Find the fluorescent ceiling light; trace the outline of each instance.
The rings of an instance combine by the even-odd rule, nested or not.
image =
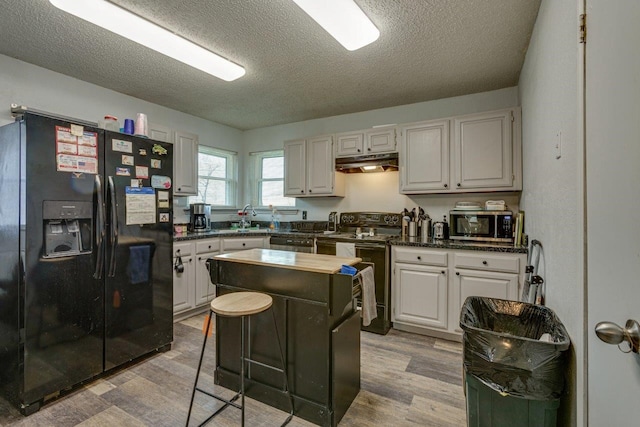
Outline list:
[[[244,75],[244,68],[223,58],[218,55],[168,31],[163,28],[117,6],[109,1],[99,0],[49,0],[53,5],[62,10],[165,55],[226,81],[232,81]]]
[[[365,46],[378,39],[380,32],[353,0],[292,0],[319,24],[332,36],[348,50],[353,51]]]

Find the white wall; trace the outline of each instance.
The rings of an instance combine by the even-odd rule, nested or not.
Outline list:
[[[519,106],[518,87],[513,87],[494,91],[437,100],[324,118],[245,131],[243,135],[244,156],[251,152],[282,149],[284,140],[308,137],[323,134],[366,129],[375,125],[407,123]],[[453,207],[456,201],[463,200],[484,201],[490,199],[504,199],[512,210],[518,211],[518,195],[509,193],[458,195],[437,195],[407,196],[399,194],[399,179],[397,171],[372,174],[349,174],[345,176],[345,198],[316,198],[297,199],[296,208],[308,211],[308,220],[326,220],[329,212],[334,211],[343,212],[352,211],[375,210],[397,212],[420,205],[427,211],[432,218],[439,219]],[[249,189],[245,188],[246,197],[248,201]]]
[[[582,195],[584,187],[582,162],[583,158],[579,116],[578,59],[579,49],[577,41],[578,13],[577,0],[543,0],[540,8],[519,82],[523,129],[523,190],[520,207],[525,211],[528,234],[542,243],[545,252],[539,270],[546,283],[546,304],[555,311],[567,329],[572,339],[572,350],[569,395],[563,402],[560,425],[584,425],[582,393],[584,388],[584,361],[583,316],[584,306],[583,273]],[[559,141],[561,132],[561,159],[556,159],[555,144]]]
[[[10,104],[14,103],[60,115],[97,122],[107,114],[116,115],[122,127],[125,118],[135,118],[137,112],[145,113],[150,123],[159,124],[174,130],[181,130],[197,134],[201,144],[223,148],[241,153],[242,131],[135,98],[8,57],[0,54],[0,126],[14,121],[10,115]],[[178,208],[176,212],[176,221],[184,220],[182,209]]]
[[[147,114],[149,122],[163,125],[175,130],[182,130],[200,135],[200,143],[236,151],[240,150],[242,132],[234,128],[206,120],[129,96],[8,57],[0,54],[0,125],[12,122],[9,112],[10,103],[14,103],[49,112],[96,122],[107,114],[115,115],[123,126],[124,118],[135,118],[136,113],[141,112]]]

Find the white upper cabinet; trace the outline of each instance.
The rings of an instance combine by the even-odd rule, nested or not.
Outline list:
[[[174,164],[174,182],[173,186],[175,195],[196,195],[197,191],[198,181],[197,177],[198,171],[198,136],[187,132],[179,131],[175,131]]]
[[[361,132],[357,133],[353,133],[349,132],[351,133],[336,134],[336,142],[337,146],[336,153],[336,157],[345,157],[363,155],[364,153],[364,133]]]
[[[344,196],[344,184],[342,174],[336,173],[334,167],[333,136],[320,136],[303,140],[288,141],[284,143],[285,168],[284,175],[285,195],[292,197],[343,196]]]
[[[492,188],[513,187],[514,178],[513,169],[513,157],[512,124],[514,117],[512,109],[490,113],[470,115],[454,119],[454,137],[453,154],[455,175],[455,190],[463,190],[476,188]]]
[[[518,191],[522,189],[520,108],[513,108],[503,110],[400,126],[401,137],[400,156],[400,192],[405,194],[501,191]]]
[[[333,185],[335,170],[333,151],[333,141],[331,136],[325,136],[323,137],[318,137],[307,140],[307,157],[306,161],[307,185],[307,189],[308,195],[331,195],[333,191]]]
[[[449,120],[438,120],[405,126],[401,127],[400,172],[400,191],[404,193],[432,191],[434,192],[447,191],[449,186]]]
[[[397,151],[396,142],[396,133],[395,128],[384,128],[353,132],[348,132],[336,134],[336,157],[347,157],[371,154],[377,154],[393,152]]]
[[[173,132],[170,128],[160,125],[149,123],[149,138],[158,141],[164,142],[173,143]]]
[[[285,196],[299,197],[306,194],[306,140],[297,140],[295,141],[288,141],[284,143],[284,157],[285,161],[284,176],[284,192]]]
[[[376,154],[392,152],[396,151],[396,132],[395,128],[387,128],[383,129],[368,130],[365,134],[365,142],[366,154]]]

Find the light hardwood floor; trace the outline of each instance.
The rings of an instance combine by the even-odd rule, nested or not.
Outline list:
[[[339,427],[372,426],[414,427],[419,426],[466,426],[465,399],[461,381],[462,344],[399,331],[393,329],[385,336],[362,332],[361,373],[361,391],[340,423]],[[4,400],[0,399],[0,425],[5,426],[171,426],[183,426],[185,421],[202,341],[201,331],[204,315],[198,315],[175,324],[172,351],[153,356],[127,369],[95,381],[66,396],[46,405],[38,412],[25,418]],[[285,419],[287,414],[251,399],[247,399],[246,426],[277,426]],[[208,411],[219,405],[211,400],[198,395],[192,419],[194,425],[205,419]],[[201,385],[213,387],[214,346],[210,345],[206,352]],[[229,407],[211,422],[211,426],[239,426],[239,411]],[[293,427],[314,426],[295,416],[289,425]],[[216,387],[216,391],[231,396],[232,392]]]

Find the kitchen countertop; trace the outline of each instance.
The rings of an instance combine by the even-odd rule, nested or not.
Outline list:
[[[444,249],[454,249],[497,252],[510,253],[528,253],[527,247],[521,246],[516,247],[511,244],[503,243],[468,242],[456,240],[441,240],[429,239],[424,241],[419,237],[412,238],[406,237],[397,237],[389,240],[389,244],[393,246],[407,246]],[[225,230],[213,230],[208,232],[198,233],[187,233],[174,235],[174,242],[194,240],[209,238],[224,237],[264,237],[274,235],[291,237],[312,238],[320,237],[323,235],[316,233],[294,232],[289,230],[273,231],[266,228],[264,230],[244,232],[231,231]]]
[[[528,253],[527,247],[521,246],[516,246],[506,243],[472,242],[468,242],[456,240],[441,240],[429,239],[424,241],[419,237],[409,238],[411,237],[399,237],[388,242],[393,246],[408,246],[428,248],[449,249],[457,249],[479,251],[484,251],[510,253]]]
[[[343,265],[354,265],[362,261],[362,258],[352,257],[338,257],[331,255],[325,255],[265,249],[251,249],[242,251],[214,256],[214,260],[235,262],[247,264],[268,266],[303,271],[331,274],[338,273]]]
[[[222,230],[213,230],[205,232],[194,233],[190,232],[178,234],[174,234],[173,238],[174,242],[183,241],[203,239],[207,238],[226,237],[248,237],[252,236],[259,237],[264,237],[274,235],[291,237],[313,238],[319,235],[316,233],[294,232],[288,230],[272,231],[267,228],[263,230],[254,230],[245,232]]]

